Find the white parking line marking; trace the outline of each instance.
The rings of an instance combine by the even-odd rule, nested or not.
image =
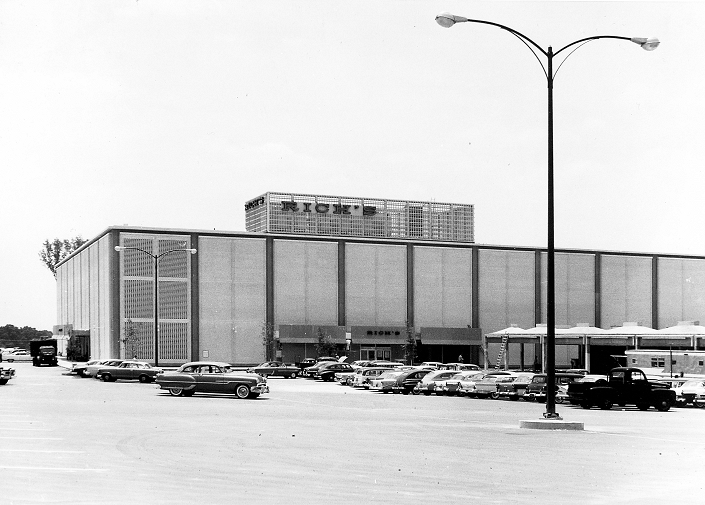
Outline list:
[[[51,454],[56,453],[79,454],[85,453],[85,451],[69,450],[43,450],[21,449],[4,449],[0,448],[0,452],[10,452],[33,453],[46,453]]]
[[[0,440],[51,440],[60,441],[65,440],[64,438],[54,437],[0,437]]]
[[[53,431],[55,430],[40,428],[4,428],[1,430],[6,431],[42,431],[46,432]]]
[[[85,468],[76,468],[54,467],[36,467],[16,466],[12,466],[0,465],[0,470],[11,470],[34,471],[65,472],[69,473],[88,472],[106,472],[109,470],[101,468],[99,469]]]

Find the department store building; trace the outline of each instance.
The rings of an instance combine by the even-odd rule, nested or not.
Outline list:
[[[57,266],[57,331],[89,333],[91,358],[124,357],[132,353],[145,360],[154,359],[154,312],[155,262],[157,267],[160,366],[207,359],[247,365],[265,360],[264,333],[273,329],[275,355],[286,362],[297,362],[306,357],[315,357],[319,333],[330,337],[350,359],[402,359],[409,327],[417,341],[419,361],[469,362],[494,366],[500,344],[495,340],[483,346],[483,336],[508,327],[533,328],[546,322],[546,249],[478,244],[474,242],[474,209],[472,205],[268,192],[245,203],[246,232],[110,226]],[[682,321],[705,321],[705,257],[652,253],[556,249],[556,326],[588,325],[608,329],[630,320],[659,330]],[[507,363],[512,367],[530,368],[543,361],[541,346],[527,341],[509,345]],[[610,355],[623,354],[631,343],[613,340],[593,344],[591,365],[607,367]],[[556,346],[556,366],[581,367],[584,354],[579,344]],[[134,335],[130,349],[126,348],[125,334]],[[179,249],[196,249],[193,255]]]

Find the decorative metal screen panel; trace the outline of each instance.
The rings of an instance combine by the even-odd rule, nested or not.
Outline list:
[[[247,230],[254,232],[269,232],[337,236],[353,236],[379,238],[407,238],[438,241],[474,242],[474,205],[331,196],[269,192],[250,201],[245,204]]]
[[[156,255],[159,293],[159,360],[186,361],[190,359],[190,271],[191,253],[182,249],[190,248],[189,237],[157,236],[134,234],[121,234],[121,246],[134,247],[141,250],[127,249],[121,252],[121,350],[127,358],[136,355],[139,359],[154,360],[154,268]]]

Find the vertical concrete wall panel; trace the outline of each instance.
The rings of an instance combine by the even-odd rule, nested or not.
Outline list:
[[[470,249],[414,247],[414,290],[416,327],[464,327],[472,324],[472,253]]]
[[[646,326],[651,326],[651,257],[634,257],[611,255],[602,255],[601,282],[602,287],[601,302],[602,327],[608,329],[614,326],[619,326],[628,321],[634,321]]]
[[[705,261],[701,260],[677,258],[658,258],[658,301],[659,327],[662,328],[675,325],[678,321],[695,320],[705,323]]]
[[[526,328],[533,327],[535,322],[534,303],[534,253],[530,251],[484,250],[479,250],[479,320],[483,332],[487,333],[503,329],[513,324]]]
[[[205,359],[204,350],[208,359],[239,363],[252,363],[260,361],[263,357],[261,331],[265,318],[265,240],[210,237],[201,237],[198,244],[199,264],[199,327],[201,359]]]
[[[595,318],[595,286],[594,255],[590,254],[570,253],[556,253],[555,258],[555,320],[557,325],[575,325],[579,323],[585,323],[594,324]],[[542,263],[542,299],[547,300],[546,286],[546,254],[542,253],[541,257]],[[542,322],[546,323],[546,308],[545,303],[542,307]]]
[[[346,293],[347,325],[403,326],[406,322],[406,248],[402,246],[393,246],[370,244],[347,243],[346,248]]]

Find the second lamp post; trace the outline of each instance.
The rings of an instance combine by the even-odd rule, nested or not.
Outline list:
[[[554,52],[551,46],[546,50],[525,35],[507,26],[488,21],[472,19],[447,13],[442,13],[435,17],[437,22],[442,27],[449,28],[457,23],[464,22],[476,23],[494,26],[507,31],[515,36],[525,44],[534,54],[542,67],[547,79],[548,93],[548,213],[547,280],[546,318],[547,327],[546,352],[547,395],[545,419],[560,419],[555,410],[555,276],[554,259],[555,255],[554,244],[554,203],[553,154],[553,84],[555,76],[553,68],[553,58],[570,47],[581,45],[593,40],[602,39],[616,39],[634,42],[647,51],[653,51],[659,44],[659,39],[635,38],[620,36],[602,35],[583,38],[568,44]],[[547,65],[543,64],[536,51],[546,57]]]

